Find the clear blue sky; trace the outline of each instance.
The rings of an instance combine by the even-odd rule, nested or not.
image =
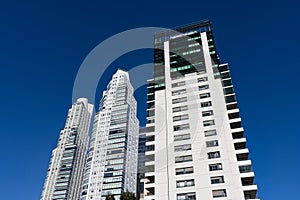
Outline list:
[[[259,195],[262,199],[281,200],[294,200],[299,199],[300,160],[299,151],[300,132],[299,123],[300,114],[299,103],[299,76],[300,16],[299,11],[300,3],[288,0],[280,1],[164,1],[53,1],[49,2],[37,1],[18,1],[13,0],[0,2],[0,51],[1,70],[0,77],[0,89],[1,93],[0,104],[1,138],[0,153],[1,157],[0,174],[0,200],[30,200],[39,199],[50,156],[51,150],[55,147],[60,129],[63,127],[68,108],[71,104],[73,83],[77,72],[83,60],[92,49],[102,41],[115,34],[128,29],[147,26],[156,26],[169,28],[187,23],[208,19],[212,20],[218,53],[222,62],[229,62],[250,152],[256,176],[255,182],[259,185]],[[145,50],[131,53],[116,60],[99,87],[96,101],[99,101],[101,91],[115,69],[121,65],[129,69],[134,66],[152,61],[152,50]],[[136,93],[140,103],[139,110],[144,111],[145,92],[141,89]],[[144,124],[144,112],[140,112],[139,116]]]

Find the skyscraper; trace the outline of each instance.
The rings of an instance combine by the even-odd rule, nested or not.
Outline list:
[[[139,122],[136,116],[137,108],[137,104],[133,94],[133,88],[130,82],[128,73],[119,69],[114,75],[103,94],[102,98],[99,105],[99,111],[97,112],[94,120],[88,156],[82,188],[82,195],[81,200],[102,200],[108,195],[114,195],[115,199],[119,199],[121,193],[128,190],[135,193],[136,189],[138,149],[138,144]]]
[[[147,127],[154,130],[145,134],[148,138],[146,144],[145,181],[145,200],[178,200],[223,199],[229,200],[256,199],[257,187],[254,182],[254,175],[251,162],[248,156],[249,152],[246,146],[246,142],[232,82],[228,64],[221,64],[216,51],[214,39],[210,22],[206,21],[180,27],[170,31],[155,34],[154,67],[154,79],[149,81],[148,85],[147,116]]]
[[[64,129],[61,130],[57,146],[52,152],[52,155],[48,169],[46,178],[41,196],[41,200],[62,200],[79,199],[80,195],[80,191],[87,151],[90,122],[93,110],[93,105],[88,103],[88,100],[84,98],[79,98],[72,106],[69,110],[68,113]]]

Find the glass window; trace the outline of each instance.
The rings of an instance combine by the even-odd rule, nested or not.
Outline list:
[[[177,131],[186,130],[190,128],[189,125],[190,124],[181,124],[183,125],[179,125],[173,126],[173,131]]]
[[[150,172],[154,172],[155,170],[155,166],[153,165],[148,165],[144,167],[145,169],[145,173]]]
[[[212,191],[213,197],[214,198],[223,197],[227,197],[226,190],[225,189],[221,189],[219,190],[214,190]]]
[[[153,145],[149,145],[147,146],[146,147],[146,151],[154,151],[155,150],[155,146]]]
[[[174,152],[180,152],[184,151],[191,150],[191,144],[187,144],[183,145],[180,145],[174,146]]]
[[[199,88],[199,92],[200,91],[204,90],[209,89],[209,85],[204,85],[197,87]]]
[[[189,118],[188,114],[186,114],[184,115],[174,116],[173,118],[173,122],[178,121],[185,120],[189,119]]]
[[[176,170],[176,175],[190,174],[194,172],[193,169],[193,167],[188,167],[184,168],[176,168],[176,169],[175,172]]]
[[[199,83],[200,82],[204,82],[208,80],[208,77],[202,77],[197,79]]]
[[[195,192],[191,192],[189,193],[185,193],[177,194],[177,200],[196,200],[196,193]]]
[[[217,176],[209,178],[211,179],[211,184],[215,184],[224,183],[224,176]]]
[[[228,80],[223,81],[223,85],[224,87],[229,86],[233,85],[232,84],[232,81],[230,79]]]
[[[210,93],[204,93],[199,95],[200,97],[200,99],[209,98],[210,97]]]
[[[173,108],[173,112],[177,112],[184,111],[188,110],[188,106],[186,105],[187,106],[182,106]]]
[[[214,152],[209,152],[208,155],[208,159],[220,158],[221,156],[220,157],[220,152],[218,151]]]
[[[225,95],[229,94],[233,94],[234,92],[234,91],[233,87],[229,87],[224,89]]]
[[[206,120],[204,121],[203,122],[203,126],[205,127],[206,126],[210,126],[215,125],[215,121],[213,120]]]
[[[212,105],[211,101],[207,101],[209,102],[205,102],[201,103],[201,107],[208,107]]]
[[[242,173],[252,172],[252,166],[250,165],[242,165],[244,166],[239,166],[239,170],[241,174]]]
[[[151,141],[155,141],[155,136],[154,135],[150,135],[146,137],[146,141],[148,142]]]
[[[184,86],[185,85],[185,81],[180,81],[182,82],[172,83],[172,88],[177,87]]]
[[[174,104],[185,102],[187,102],[187,97],[183,97],[181,98],[173,99],[172,102]]]
[[[226,103],[229,103],[236,102],[236,98],[235,95],[229,95],[231,96],[227,96],[225,97]]]
[[[204,131],[205,137],[213,136],[217,135],[217,133],[215,129],[214,130],[210,130]]]
[[[213,115],[213,110],[210,110],[206,111],[202,111],[202,117],[210,116]]]
[[[207,141],[206,143],[206,147],[214,147],[219,145],[218,142],[218,140],[214,140],[210,141]]]
[[[215,171],[222,170],[222,164],[220,163],[215,163],[213,164],[209,164],[209,171]]]
[[[155,158],[154,154],[148,154],[150,155],[146,155],[146,157],[145,161],[147,162],[151,161],[155,161]]]
[[[176,141],[187,140],[191,138],[191,137],[189,133],[187,134],[175,135],[174,137],[174,141]]]
[[[175,163],[189,162],[192,161],[192,155],[188,155],[186,156],[179,156],[175,157]]]
[[[172,93],[172,97],[173,96],[184,94],[186,93],[186,89],[182,89],[182,90],[173,91]]]
[[[179,188],[186,187],[190,187],[195,185],[194,179],[189,179],[191,180],[184,180],[176,181],[176,187]]]

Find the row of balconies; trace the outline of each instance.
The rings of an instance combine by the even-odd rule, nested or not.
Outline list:
[[[254,184],[254,172],[252,171],[252,167],[251,160],[249,160],[249,151],[247,147],[246,146],[246,138],[244,138],[244,130],[241,124],[241,120],[237,106],[236,102],[234,103],[227,103],[228,115],[231,131],[232,129],[232,136],[234,144],[234,147],[239,167],[240,174],[241,178],[242,188],[243,186],[244,195],[246,200],[258,200],[257,195],[257,185]]]
[[[257,185],[254,184],[254,173],[252,170],[251,160],[249,160],[249,151],[246,146],[246,138],[244,138],[244,130],[241,124],[241,120],[233,88],[229,69],[227,64],[219,65],[219,69],[221,73],[222,80],[227,109],[230,126],[232,132],[232,136],[234,143],[234,147],[239,167],[239,168],[245,199],[249,200],[253,200],[257,199],[256,194],[257,196]]]

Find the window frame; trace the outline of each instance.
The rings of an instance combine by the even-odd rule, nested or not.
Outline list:
[[[220,151],[215,151],[213,152],[209,152],[207,153],[208,157],[208,159],[214,159],[221,158],[221,154]]]

